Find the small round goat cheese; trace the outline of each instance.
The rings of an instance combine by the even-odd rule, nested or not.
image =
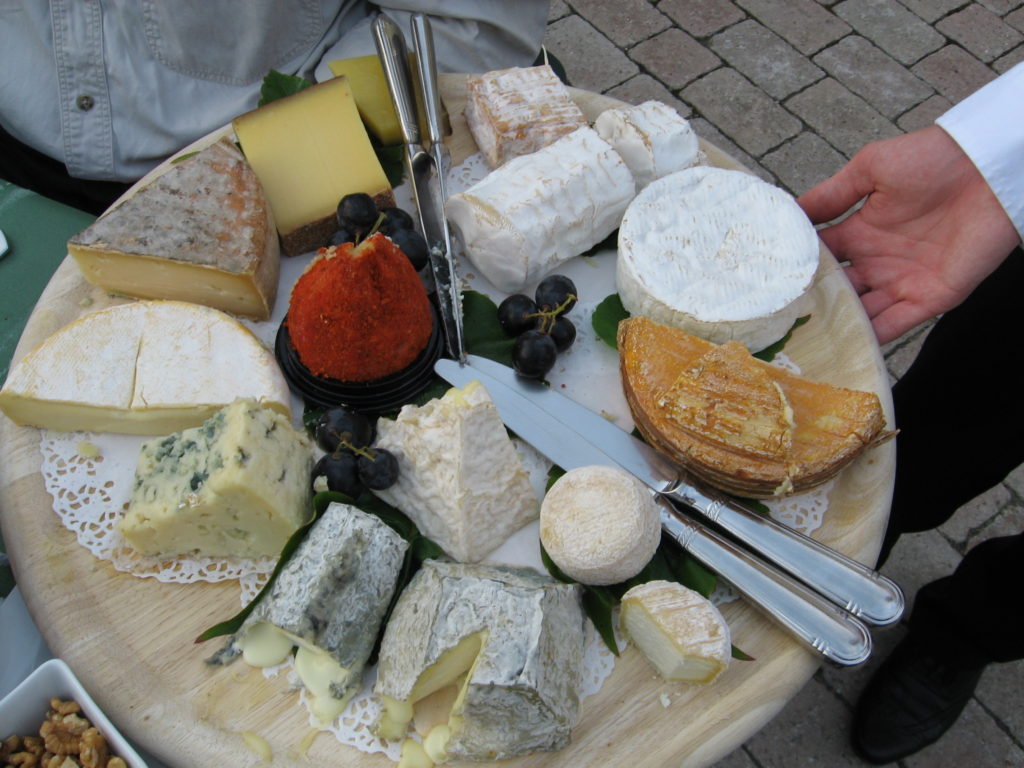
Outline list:
[[[732,340],[742,341],[753,353],[779,340],[806,308],[804,298],[811,286],[819,263],[819,242],[813,226],[790,194],[742,171],[700,166],[673,173],[648,185],[627,208],[620,229],[616,281],[622,303],[632,316],[645,316],[719,344]]]
[[[571,470],[556,481],[543,500],[540,515],[540,538],[546,552],[565,575],[583,584],[600,585],[621,582],[639,573],[653,556],[660,540],[660,513],[650,491],[635,478],[622,470],[606,466],[588,466]]]

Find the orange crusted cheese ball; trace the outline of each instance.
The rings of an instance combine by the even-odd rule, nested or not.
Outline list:
[[[302,364],[316,375],[349,382],[371,381],[400,371],[412,363],[426,347],[432,333],[433,317],[426,292],[414,268],[402,251],[387,237],[379,233],[356,245],[349,243],[320,249],[292,290],[286,325],[293,346]]]

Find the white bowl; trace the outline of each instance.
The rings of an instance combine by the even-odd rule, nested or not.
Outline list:
[[[39,728],[46,718],[51,698],[72,699],[80,705],[84,717],[105,736],[111,753],[121,757],[130,768],[147,768],[146,764],[113,725],[89,695],[65,662],[59,659],[50,659],[39,666],[0,702],[0,740],[14,734],[21,736],[38,735]]]

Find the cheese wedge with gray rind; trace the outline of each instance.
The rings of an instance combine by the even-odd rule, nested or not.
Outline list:
[[[732,340],[741,341],[753,353],[781,339],[799,316],[807,312],[808,296],[819,262],[819,242],[814,227],[790,195],[748,173],[700,165],[674,173],[648,185],[627,208],[619,232],[619,255],[616,265],[616,283],[624,308],[633,316],[644,316],[719,344]]]
[[[224,139],[192,155],[171,163],[166,171],[68,241],[68,250],[87,280],[109,292],[142,298],[189,301],[259,320],[267,320],[273,309],[278,283],[280,252],[276,226],[264,190],[252,169],[232,143]]]
[[[590,249],[614,232],[636,191],[633,176],[619,154],[591,128],[584,126],[530,155],[514,158],[464,192],[451,196],[445,207],[447,217],[473,266],[496,288],[510,294],[543,277],[565,261]]]
[[[404,560],[408,542],[379,518],[349,505],[331,502],[282,569],[269,592],[261,598],[229,644],[210,661],[216,664],[228,663],[240,655],[253,666],[272,666],[282,662],[297,645],[296,668],[311,697],[313,714],[323,723],[333,720],[360,686],[363,669],[372,651]],[[323,670],[318,674],[303,674],[310,669]]]
[[[687,120],[680,116],[677,111],[664,103],[651,100],[638,105],[613,108],[604,111],[595,119],[594,128],[600,136],[610,143],[623,158],[635,178],[637,193],[652,182],[669,174],[698,164],[702,158],[698,138]]]
[[[83,316],[51,335],[13,367],[0,393],[0,409],[16,424],[65,431],[115,432],[144,435],[164,435],[201,424],[213,413],[239,398],[252,398],[290,417],[290,390],[272,354],[245,326],[223,312],[195,304],[167,301],[139,301],[110,307]]]
[[[449,739],[432,747],[451,760],[498,760],[534,752],[559,749],[567,744],[578,718],[584,639],[584,622],[578,585],[560,583],[529,569],[426,561],[402,594],[387,625],[381,647],[375,693],[385,699],[385,713],[377,729],[400,738],[411,718],[414,702],[450,684],[458,684],[459,692],[448,721]]]

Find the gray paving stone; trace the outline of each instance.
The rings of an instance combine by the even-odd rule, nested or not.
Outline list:
[[[812,60],[852,91],[866,100],[886,117],[895,118],[912,108],[934,94],[934,89],[869,41],[858,35],[849,35],[815,56]]]
[[[658,5],[658,10],[667,15],[681,28],[695,37],[703,38],[745,18],[745,13],[729,0],[662,0]]]
[[[691,104],[743,149],[756,157],[777,146],[798,133],[800,129],[799,121],[783,109],[778,104],[734,70],[721,68],[703,77],[688,87],[680,94],[683,99]]]
[[[1024,61],[1024,45],[1021,45],[1009,52],[992,63],[992,67],[997,73],[1002,74],[1023,61]]]
[[[1024,500],[1024,465],[1022,465],[1010,473],[1004,482],[1007,486],[1016,496],[1020,500]]]
[[[900,537],[881,572],[896,582],[902,589],[906,597],[906,605],[905,616],[910,617],[917,592],[922,585],[951,574],[960,562],[961,556],[938,531],[933,530],[920,533],[906,534]]]
[[[564,64],[569,81],[576,87],[601,93],[624,82],[638,72],[638,67],[606,37],[578,15],[571,15],[548,25],[544,43],[547,47]]]
[[[1024,531],[1024,506],[1016,504],[1009,504],[994,516],[989,525],[975,532],[967,542],[967,549],[973,548],[984,541],[993,538],[1015,535]],[[1004,492],[1009,493],[1005,486],[999,486]]]
[[[936,742],[917,753],[904,759],[903,764],[908,768],[963,768],[967,766],[991,768],[1013,768],[1024,765],[1024,752],[977,701],[971,700],[958,720],[948,732]]]
[[[805,131],[762,158],[762,162],[778,178],[781,185],[794,195],[799,195],[837,172],[846,162],[846,158],[815,134]]]
[[[613,4],[603,0],[573,0],[573,9],[619,46],[629,46],[648,38],[670,26],[672,22],[657,10],[648,0],[617,0]]]
[[[549,23],[569,15],[572,11],[564,0],[551,0],[549,7],[548,18]]]
[[[936,24],[936,29],[946,35],[983,61],[990,62],[1017,46],[1024,40],[1020,32],[1004,22],[998,15],[977,4],[973,4],[964,9],[944,18]]]
[[[908,132],[920,129],[932,124],[942,114],[952,106],[952,102],[944,96],[936,94],[902,115],[897,121],[897,125],[903,130]]]
[[[933,23],[950,12],[967,4],[964,0],[900,0],[901,3],[918,16],[929,23]]]
[[[891,627],[872,629],[872,656],[863,664],[852,668],[836,667],[826,664],[820,669],[817,675],[829,689],[852,709],[856,703],[868,682],[894,648],[906,635],[905,619]]]
[[[801,118],[835,148],[849,156],[871,141],[901,134],[897,127],[863,100],[832,78],[826,78],[786,101],[785,107]]]
[[[1000,484],[963,506],[945,523],[938,529],[964,553],[970,540],[996,518],[1012,498],[1009,489]]]
[[[825,73],[779,36],[755,20],[745,20],[710,38],[710,46],[718,55],[775,99],[781,99],[820,79]]]
[[[773,184],[778,184],[772,173],[765,168],[756,160],[739,147],[706,119],[697,117],[690,120],[692,127],[699,137],[706,140],[722,151],[729,155],[747,169],[763,180]]]
[[[740,747],[710,766],[710,768],[757,768],[757,765],[748,753],[745,748]]]
[[[644,74],[638,74],[624,83],[606,92],[606,95],[631,104],[639,104],[645,101],[652,100],[660,101],[674,108],[684,117],[689,117],[692,111],[686,103],[680,100],[660,82],[651,76]]]
[[[1019,7],[1024,4],[1024,0],[979,0],[979,4],[1000,15],[1003,15],[1012,10]]]
[[[913,72],[936,88],[937,91],[955,103],[960,101],[996,77],[995,73],[976,58],[956,45],[950,44],[925,58],[912,67]]]
[[[737,0],[738,4],[755,18],[783,37],[797,49],[806,54],[812,54],[849,33],[849,26],[819,4],[809,0]]]
[[[1020,31],[1024,31],[1024,7],[1008,14],[1004,17],[1004,21]]]
[[[833,8],[837,15],[847,22],[862,35],[873,42],[903,64],[910,64],[941,47],[945,41],[934,29],[895,0],[846,0]]]
[[[1018,737],[1024,733],[1024,706],[1021,706],[1021,691],[1024,691],[1024,660],[990,665],[985,671],[976,691],[976,699],[1012,732]]]
[[[720,65],[720,61],[717,56],[683,31],[673,27],[637,45],[630,50],[631,58],[671,89],[678,89]]]
[[[934,321],[927,321],[926,323],[905,333],[900,337],[886,345],[883,349],[887,367],[896,380],[900,379],[916,358],[921,346],[929,331],[934,325]]]

